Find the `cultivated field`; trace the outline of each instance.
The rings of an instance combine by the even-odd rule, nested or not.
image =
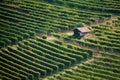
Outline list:
[[[120,0],[0,0],[0,80],[120,80]],[[80,27],[84,27],[88,28],[91,32],[87,34],[80,38],[76,38],[72,35],[74,34],[73,30]]]

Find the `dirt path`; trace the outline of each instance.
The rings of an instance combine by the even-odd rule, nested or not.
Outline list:
[[[111,19],[107,19],[104,21],[100,23],[98,23],[98,22],[89,26],[87,25],[83,26],[86,27],[97,26],[106,24],[106,22],[110,22],[110,24],[113,20],[117,20],[117,17],[112,17]],[[65,31],[67,32],[63,31],[65,32],[58,32],[59,34],[72,35],[73,35],[73,31]],[[47,39],[48,41],[53,40],[58,40],[56,37],[52,36],[47,36]]]
[[[48,36],[47,39],[49,41],[54,40],[58,40],[56,37],[52,36]]]
[[[96,24],[89,25],[91,26],[85,25],[85,27],[96,26],[103,25],[107,23],[105,22],[110,22],[110,24],[113,20],[117,20],[117,17],[111,17],[111,19],[107,19],[102,22],[99,23],[98,21]]]
[[[67,41],[67,43],[73,44],[77,46],[79,46],[83,48],[94,50],[94,52],[95,54],[93,55],[96,55],[100,52],[98,51],[103,51],[105,50],[101,50],[89,47],[80,45],[78,44]],[[94,24],[90,25],[93,26],[103,25],[107,23],[105,22],[107,22],[111,23],[113,20],[117,20],[117,17],[112,17],[111,19],[107,20],[105,20],[105,21],[101,23]],[[72,35],[73,35],[73,31],[68,31],[64,32],[58,32],[59,34]],[[59,39],[53,36],[48,36],[47,40],[50,41],[55,40],[59,40]],[[85,37],[89,38],[87,37],[93,37],[91,38],[96,37],[95,35],[91,33],[89,36],[89,34],[84,37],[87,38]],[[90,27],[90,26],[86,25],[84,26],[86,27]],[[111,51],[113,50],[109,51],[109,52],[113,52]],[[64,41],[64,40],[63,39],[63,41]]]
[[[81,66],[84,64],[80,63],[77,63],[79,64],[76,64],[68,69],[64,69],[64,71],[61,71],[57,73],[52,75],[53,76],[48,76],[45,78],[41,80],[50,80],[47,78],[52,77],[55,75],[56,76],[60,76],[60,74],[66,74],[65,70],[66,72],[67,70],[72,71],[74,69],[80,68],[77,66]],[[102,57],[99,53],[100,51],[96,49],[93,49],[94,50],[93,54],[94,53],[93,57],[92,58],[87,60],[84,62],[82,63],[90,63],[94,61],[94,59],[95,61],[94,56],[97,57]],[[97,26],[106,24],[106,22],[110,22],[110,24],[113,20],[117,20],[117,18],[115,17],[110,18],[112,19],[106,20],[104,22],[100,23],[93,24],[89,26],[87,25],[84,26],[84,27]],[[60,34],[73,35],[73,31],[67,31],[65,32],[57,32]],[[56,37],[52,36],[48,36],[47,40],[49,41],[50,40],[58,40]],[[92,48],[87,47],[78,45],[76,44],[73,45],[79,46],[83,48],[87,48],[85,49],[89,48],[87,49],[92,49]],[[66,42],[72,44],[74,43],[68,42]]]

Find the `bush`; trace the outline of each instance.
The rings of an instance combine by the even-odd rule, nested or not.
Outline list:
[[[120,17],[118,17],[118,20],[120,20]]]
[[[73,25],[75,27],[73,28],[82,27],[85,25],[82,23],[78,23]]]
[[[42,36],[43,39],[47,39],[47,36],[45,35]]]

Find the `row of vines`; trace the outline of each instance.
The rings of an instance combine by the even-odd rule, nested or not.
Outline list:
[[[64,45],[59,46],[61,45],[58,44],[53,42],[49,42],[45,40],[40,38],[36,38],[36,40],[34,39],[25,40],[18,43],[18,46],[16,48],[9,46],[5,49],[6,48],[2,48],[0,51],[1,58],[0,56],[0,64],[3,64],[0,67],[1,69],[0,74],[1,72],[0,76],[2,76],[2,79],[5,80],[7,79],[12,80],[38,80],[38,79],[57,72],[70,67],[77,63],[83,62],[85,60],[90,59],[88,58],[92,57],[93,52],[90,50],[83,49],[78,47],[77,49],[71,49],[67,47],[64,47]]]
[[[94,57],[94,61],[93,61],[89,63],[83,63],[83,65],[81,65],[81,64],[77,66],[78,67],[74,69],[73,67],[73,69],[64,71],[64,73],[60,73],[56,75],[56,74],[47,78],[47,79],[52,80],[106,80],[110,79],[115,80],[119,80],[120,78],[120,55],[114,54],[103,52],[101,52],[101,55],[103,56],[99,57]]]
[[[111,15],[109,14],[103,14],[87,11],[68,8],[63,7],[61,6],[57,6],[42,2],[32,1],[27,0],[19,1],[12,1],[7,0],[7,1],[0,3],[0,40],[0,49],[1,47],[5,47],[8,45],[14,44],[25,39],[32,38],[36,36],[36,32],[39,35],[43,34],[47,34],[53,32],[55,32],[63,30],[68,30],[74,28],[74,27],[83,26],[83,23],[86,24],[90,25],[91,24],[102,18],[102,19],[111,17]]]

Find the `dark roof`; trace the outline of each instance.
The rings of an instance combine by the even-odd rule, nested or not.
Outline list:
[[[78,28],[76,29],[82,33],[92,32],[86,27],[81,27],[83,28]]]

